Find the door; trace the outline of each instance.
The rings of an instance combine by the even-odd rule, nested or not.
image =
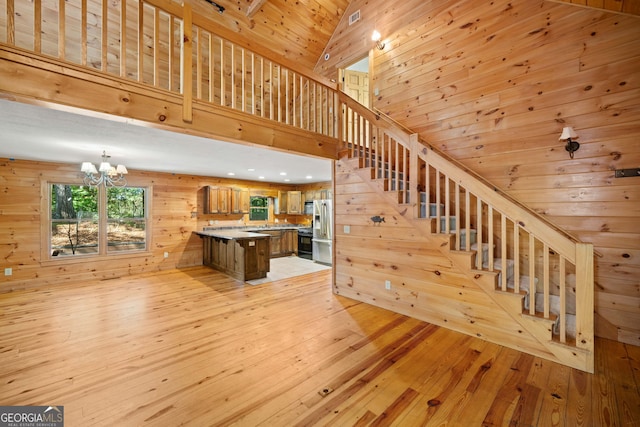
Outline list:
[[[368,72],[357,71],[349,69],[344,69],[344,92],[364,106],[369,107],[369,76]]]

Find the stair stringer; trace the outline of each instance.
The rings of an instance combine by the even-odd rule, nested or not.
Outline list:
[[[553,321],[529,315],[523,312],[523,299],[524,295],[500,291],[498,287],[498,272],[474,269],[473,263],[476,251],[452,250],[450,242],[438,246],[439,251],[452,262],[452,264],[483,290],[493,302],[512,318],[521,328],[529,333],[539,344],[544,351],[535,351],[534,355],[542,358],[588,372],[592,372],[591,362],[592,354],[587,350],[553,341],[552,328]],[[432,237],[430,219],[416,218],[415,213],[416,209],[415,203],[403,204],[398,203],[397,191],[386,191],[383,178],[372,178],[371,167],[360,167],[359,158],[347,159],[343,157],[342,161],[350,166],[352,172],[356,174],[377,193],[396,209],[397,213],[410,223],[425,237]],[[499,344],[521,351],[525,350],[516,346],[510,346],[508,342]]]

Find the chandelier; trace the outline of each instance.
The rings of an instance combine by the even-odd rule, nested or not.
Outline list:
[[[92,162],[82,162],[81,170],[85,175],[83,180],[86,186],[94,186],[105,185],[103,186],[125,187],[127,182],[124,176],[128,173],[127,168],[123,165],[120,164],[114,167],[108,162],[110,156],[106,155],[106,151],[103,151],[102,160],[98,170]]]

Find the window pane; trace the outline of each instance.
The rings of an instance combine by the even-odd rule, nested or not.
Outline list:
[[[146,249],[146,208],[145,189],[136,187],[116,188],[107,188],[107,250],[110,252],[115,251],[142,250]]]
[[[98,253],[98,218],[98,196],[97,189],[86,186],[62,184],[51,184],[51,233],[50,248],[52,256],[66,256]]]
[[[261,196],[252,196],[250,199],[250,204],[249,219],[253,221],[254,220],[268,220],[268,198]]]

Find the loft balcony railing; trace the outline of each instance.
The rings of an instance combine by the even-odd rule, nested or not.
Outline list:
[[[193,13],[188,5],[181,6],[166,0],[123,0],[115,2],[104,0],[0,0],[0,43],[15,47],[178,94],[183,96],[183,120],[191,121],[192,102],[203,102],[229,108],[334,138],[338,136],[337,94],[335,90],[320,83],[307,76],[254,53],[216,34],[211,22]]]

